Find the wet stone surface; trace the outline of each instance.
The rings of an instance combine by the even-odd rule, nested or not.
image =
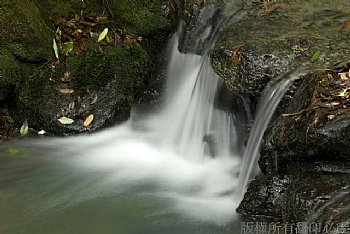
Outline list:
[[[212,65],[217,74],[225,80],[228,87],[239,92],[252,94],[258,96],[268,81],[293,69],[303,64],[311,64],[312,56],[319,50],[321,54],[313,64],[319,67],[331,67],[338,63],[346,61],[350,52],[347,43],[349,36],[349,31],[346,26],[348,16],[345,9],[349,8],[349,3],[344,1],[337,1],[336,7],[319,2],[312,5],[298,1],[289,3],[277,2],[272,5],[256,4],[252,6],[246,7],[247,15],[239,22],[222,32],[219,39],[211,53]],[[269,10],[268,6],[275,10]]]
[[[310,221],[333,222],[336,226],[349,221],[349,212],[341,207],[340,203],[349,204],[343,193],[349,195],[349,190],[344,190],[349,183],[350,161],[349,115],[349,56],[350,52],[348,42],[350,35],[348,23],[350,19],[346,11],[350,6],[350,1],[340,1],[331,2],[322,1],[267,1],[253,2],[245,7],[248,13],[242,20],[223,32],[211,54],[212,65],[217,74],[224,79],[227,87],[239,93],[243,93],[258,98],[267,82],[299,66],[308,66],[313,68],[293,88],[283,100],[265,134],[261,150],[260,166],[262,173],[251,183],[238,211],[246,220],[266,220],[270,222],[295,222]]]

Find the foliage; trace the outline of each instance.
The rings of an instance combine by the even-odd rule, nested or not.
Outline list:
[[[64,125],[69,125],[74,123],[74,120],[70,118],[66,117],[62,117],[58,119],[59,122]]]
[[[27,134],[28,132],[28,128],[29,130],[27,121],[24,121],[23,124],[20,129],[20,134],[23,136]]]
[[[108,28],[106,28],[99,34],[98,41],[98,42],[102,41],[106,36],[108,32]]]
[[[311,62],[316,62],[314,61],[318,60],[319,57],[321,53],[319,50],[315,52],[311,58]]]

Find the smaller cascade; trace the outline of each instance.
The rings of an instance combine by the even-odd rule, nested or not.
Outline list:
[[[243,155],[243,162],[241,166],[239,178],[239,182],[236,195],[240,198],[243,198],[245,192],[250,179],[254,176],[255,172],[258,168],[259,151],[262,139],[265,131],[277,107],[284,95],[287,91],[292,83],[296,80],[301,78],[301,76],[305,75],[309,69],[305,68],[300,68],[283,75],[276,79],[272,80],[268,83],[261,96],[258,106],[257,114],[253,125],[250,134],[246,148]]]

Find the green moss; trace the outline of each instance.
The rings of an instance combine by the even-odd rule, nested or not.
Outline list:
[[[0,101],[4,101],[8,96],[12,96],[18,84],[21,79],[20,69],[18,65],[10,53],[5,50],[0,50]]]
[[[171,22],[167,17],[163,9],[165,2],[161,0],[109,0],[107,4],[113,15],[115,20],[129,31],[133,33],[144,35],[148,35],[168,30],[171,26]]]
[[[84,53],[74,56],[69,57],[67,62],[69,69],[74,75],[74,89],[98,89],[104,87],[109,83],[113,88],[114,95],[118,99],[127,99],[130,103],[132,100],[136,90],[142,85],[148,69],[149,61],[147,54],[139,44],[136,43],[131,45],[129,51],[121,45],[114,47],[108,48],[104,51],[97,46],[94,46]]]
[[[19,1],[3,0],[0,10],[0,26],[1,30],[0,39],[0,45],[5,45],[8,49],[12,51],[15,56],[18,56],[18,59],[22,60],[35,62],[49,60],[51,51],[52,29],[46,23],[39,10],[31,1]]]
[[[73,17],[75,13],[76,14],[87,13],[91,11],[97,4],[93,1],[85,0],[86,1],[78,0],[64,0],[66,1],[58,0],[33,0],[36,4],[39,7],[44,11],[50,15],[53,16],[60,17],[58,16],[69,17]]]
[[[26,59],[31,57],[31,55],[29,51],[27,50],[23,44],[14,43],[10,43],[12,44],[9,44],[9,48],[13,54],[17,57],[22,60],[26,60]]]

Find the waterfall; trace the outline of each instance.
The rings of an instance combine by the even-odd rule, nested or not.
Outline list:
[[[240,158],[236,151],[237,147],[237,137],[235,127],[238,123],[234,115],[215,108],[214,103],[216,92],[224,84],[213,71],[207,53],[203,55],[181,54],[178,50],[178,36],[176,33],[170,42],[167,90],[165,100],[158,112],[144,114],[132,111],[130,120],[122,124],[94,134],[59,138],[31,140],[26,147],[34,147],[33,151],[40,155],[40,152],[50,152],[50,160],[45,160],[49,165],[38,168],[34,175],[28,176],[29,181],[42,181],[34,176],[47,173],[39,171],[45,168],[54,167],[41,183],[35,191],[28,188],[29,193],[50,194],[40,201],[40,212],[46,212],[57,207],[73,207],[86,201],[100,199],[104,197],[124,193],[133,194],[136,190],[138,195],[168,201],[162,213],[178,214],[196,220],[214,223],[222,225],[232,222],[239,201],[233,196],[237,183]],[[65,187],[61,190],[55,190],[57,187]],[[83,178],[77,182],[75,178]],[[65,184],[58,186],[54,184]]]
[[[171,148],[177,153],[184,156],[189,160],[200,161],[207,157],[224,157],[229,158],[237,147],[236,131],[234,125],[235,115],[214,108],[214,101],[216,92],[223,83],[214,72],[212,68],[208,57],[189,54],[181,54],[178,50],[178,45],[177,36],[175,35],[172,40],[172,51],[169,65],[168,80],[168,85],[170,92],[167,97],[163,110],[157,115],[153,117],[147,125],[153,128],[160,144],[163,147]]]
[[[254,169],[256,169],[259,157],[260,156],[259,151],[262,139],[266,129],[278,105],[286,92],[292,83],[306,73],[309,70],[305,68],[299,68],[279,77],[270,81],[264,90],[259,101],[258,108],[254,123],[252,127],[246,148],[243,155],[243,162],[241,166],[239,178],[239,184],[237,190],[239,198],[242,198],[247,188],[248,183],[255,173]]]

